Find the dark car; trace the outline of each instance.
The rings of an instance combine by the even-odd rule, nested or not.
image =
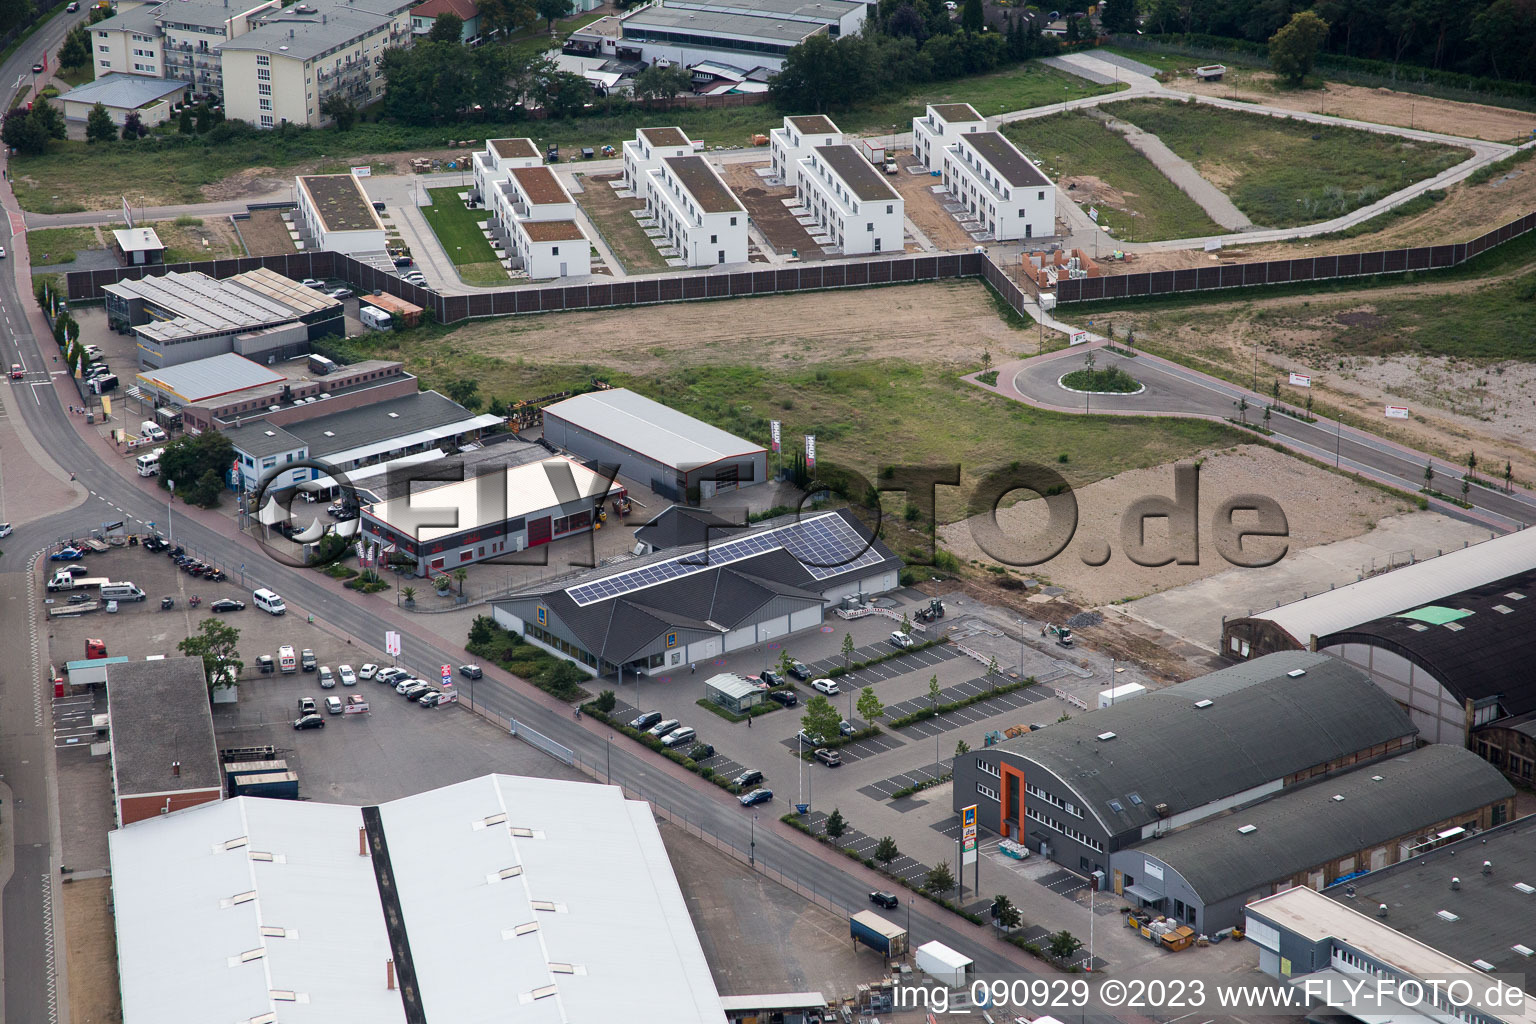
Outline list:
[[[424,683],[419,683],[408,688],[404,693],[404,697],[409,701],[416,702],[429,693],[435,692],[433,687]]]
[[[743,788],[763,781],[764,777],[760,770],[746,770],[741,773],[732,780],[734,785]]]
[[[393,259],[394,266],[399,267],[409,267],[415,263],[411,257],[401,256]]]
[[[663,717],[659,711],[649,711],[631,720],[629,724],[630,728],[637,730],[646,730],[650,728],[661,721]]]
[[[765,803],[770,802],[773,797],[772,791],[767,789],[758,789],[743,795],[739,798],[739,802],[744,806],[754,806]]]
[[[466,678],[476,680],[483,678],[483,670],[479,665],[461,665],[458,669],[459,673]]]
[[[246,606],[244,602],[233,599],[221,599],[210,604],[210,610],[214,612],[227,612],[244,610]]]
[[[223,570],[215,568],[207,570],[203,575],[204,579],[215,582],[220,581],[224,581],[227,577]]]
[[[872,904],[887,909],[896,909],[899,905],[899,899],[895,894],[885,891],[874,891],[869,894],[869,899]]]
[[[273,659],[270,655],[257,655],[256,662],[258,671],[263,674],[271,674],[275,672],[275,665]]]
[[[168,541],[158,536],[153,536],[145,539],[142,543],[142,547],[147,550],[153,552],[157,552],[169,549],[170,545]]]
[[[760,675],[761,680],[766,683],[771,687],[776,687],[784,685],[786,681],[783,676],[771,670],[764,670]]]
[[[315,729],[317,728],[324,729],[326,722],[321,716],[314,714],[310,714],[295,720],[293,726],[295,730]]]
[[[88,594],[80,593],[69,595],[68,602],[70,604],[81,604],[90,600],[90,596]]]
[[[699,761],[715,756],[715,749],[712,744],[706,743],[699,743],[693,747],[689,754],[690,760]]]
[[[798,661],[792,661],[789,667],[789,674],[795,678],[802,681],[810,679],[811,671],[806,665]]]
[[[316,670],[317,666],[316,658],[313,651],[309,649],[303,649],[301,657],[302,672],[312,672]]]
[[[797,694],[791,690],[776,690],[768,693],[767,697],[785,707],[793,707],[798,705],[799,702]]]

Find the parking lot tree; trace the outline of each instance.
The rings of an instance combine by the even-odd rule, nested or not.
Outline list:
[[[996,681],[999,671],[999,666],[996,657],[992,656],[989,661],[986,671],[986,675],[989,691],[995,689]]]
[[[1312,69],[1319,50],[1329,36],[1330,24],[1311,10],[1302,10],[1293,15],[1288,23],[1277,31],[1268,41],[1271,68],[1291,85],[1300,85]]]
[[[111,118],[110,114],[102,103],[97,102],[92,108],[88,116],[86,130],[86,137],[89,144],[113,141],[117,136],[117,128]]]
[[[164,488],[174,481],[177,487],[176,493],[191,503],[209,505],[216,504],[222,485],[222,474],[234,459],[234,448],[227,436],[217,431],[206,431],[197,435],[185,435],[170,442],[162,448],[160,484]],[[211,476],[212,485],[211,493],[207,493],[205,482]],[[207,498],[201,502],[195,498]]]
[[[224,680],[227,674],[237,680],[245,664],[239,659],[238,648],[241,635],[239,629],[218,618],[208,617],[201,622],[198,632],[180,641],[176,647],[183,655],[202,659],[211,698],[215,682]],[[231,668],[235,671],[229,674],[225,671]],[[233,687],[235,681],[226,683]]]
[[[780,676],[787,681],[790,677],[789,672],[793,660],[789,654],[787,648],[781,648],[781,652],[778,665],[778,671]]]
[[[941,694],[941,688],[935,673],[930,678],[928,692],[933,706],[936,708]]]
[[[885,714],[886,709],[874,691],[873,687],[864,687],[856,703],[856,709],[860,717],[872,725],[876,724]]]
[[[842,642],[841,651],[844,661],[845,670],[851,662],[851,658],[855,650],[855,645],[851,633],[846,633]]]
[[[875,860],[887,865],[901,855],[896,843],[891,836],[886,836],[879,840],[873,854]]]
[[[572,0],[534,0],[534,5],[538,16],[545,19],[550,33],[554,34],[554,24],[555,20],[568,17],[573,13],[574,7]]]
[[[805,732],[810,736],[837,737],[841,715],[833,705],[825,696],[818,695],[807,700],[801,720]]]
[[[594,705],[596,709],[604,714],[610,714],[616,706],[617,698],[613,690],[603,690],[595,700]]]
[[[840,837],[846,832],[847,824],[839,809],[835,808],[833,812],[828,816],[824,823],[825,834],[829,837],[835,839]]]
[[[321,114],[332,121],[337,132],[346,132],[356,125],[358,114],[357,107],[340,92],[334,92],[322,100],[320,107]],[[439,18],[451,16],[446,14]]]
[[[904,612],[902,618],[900,627],[902,632],[909,632],[911,628],[910,616]]]
[[[927,891],[935,894],[946,892],[955,887],[955,880],[952,872],[947,862],[941,862],[928,872],[923,883],[923,888]]]
[[[450,12],[442,12],[435,17],[432,27],[427,34],[427,41],[458,44],[462,42],[464,20],[459,16]]]
[[[971,748],[969,746],[963,739],[957,742],[955,753],[956,758],[962,755],[969,752]]]
[[[1019,926],[1021,922],[1021,914],[1006,895],[998,895],[994,897],[993,908],[993,916],[998,926],[1006,930],[1011,930]]]

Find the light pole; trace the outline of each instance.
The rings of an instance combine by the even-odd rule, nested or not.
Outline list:
[[[757,819],[757,815],[755,812],[752,816],[750,825],[751,835],[749,846],[749,866],[755,866],[755,823]]]
[[[172,505],[174,498],[174,480],[167,480],[167,484],[169,495],[167,502],[167,523],[168,541],[174,545],[174,534],[172,516]]]
[[[612,741],[613,737],[611,733],[607,736],[606,753],[605,781],[611,785],[611,757]]]

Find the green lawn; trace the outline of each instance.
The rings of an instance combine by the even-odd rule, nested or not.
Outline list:
[[[558,49],[569,34],[605,16],[605,11],[585,12],[568,19],[557,19],[553,37],[549,31],[548,25],[542,20],[525,32],[512,36],[506,43],[522,57],[532,57],[551,49]]]
[[[1079,175],[1095,176],[1125,195],[1124,210],[1100,205],[1100,222],[1114,228],[1114,238],[1138,241],[1196,237],[1223,233],[1223,229],[1119,134],[1106,128],[1102,121],[1081,110],[1007,124],[1002,132],[1034,157],[1041,159],[1052,180]]]
[[[98,239],[92,227],[67,227],[28,230],[26,238],[29,253],[33,262],[41,265],[69,263],[75,260],[77,251],[106,248]]]
[[[1104,109],[1154,134],[1230,196],[1237,206],[1259,226],[1284,227],[1312,223],[1342,215],[1437,173],[1465,159],[1470,153],[1457,147],[1411,141],[1392,135],[1169,101],[1133,100],[1109,105]]]
[[[81,67],[57,71],[55,76],[58,80],[62,81],[74,88],[95,81],[95,68],[93,62],[89,62]]]
[[[489,241],[482,234],[479,223],[489,215],[483,210],[471,210],[457,197],[462,188],[456,186],[428,189],[433,205],[422,207],[421,211],[432,228],[445,253],[457,267],[488,264],[499,266]],[[507,276],[503,271],[500,283],[506,282]]]
[[[915,87],[902,97],[830,114],[841,129],[852,132],[877,132],[883,129],[906,132],[911,130],[911,119],[923,115],[927,104],[968,102],[984,117],[1118,91],[1129,86],[1095,84],[1035,61],[1031,61],[1005,70],[946,82],[928,83]]]

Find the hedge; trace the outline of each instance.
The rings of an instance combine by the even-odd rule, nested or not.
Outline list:
[[[750,717],[758,717],[783,709],[778,703],[767,703],[755,706],[750,709],[748,714],[738,714],[706,698],[698,698],[696,705],[733,723],[739,723],[745,721]]]
[[[562,700],[585,700],[591,698],[591,693],[575,682],[570,674],[575,668],[573,664],[525,641],[483,616],[477,616],[466,648],[470,653],[528,681],[540,689]],[[474,639],[478,631],[482,639]]]
[[[904,798],[933,787],[949,782],[952,778],[952,774],[945,775],[907,786],[888,795],[887,800],[895,800]]]
[[[588,702],[582,706],[585,714],[641,743],[694,773],[736,796],[743,791],[730,780],[716,774],[713,768],[700,765],[688,756],[676,750],[665,747],[658,738],[641,732],[597,709],[594,702]],[[699,745],[697,740],[690,747]]]
[[[898,649],[878,657],[833,668],[827,674],[827,678],[838,678],[850,672],[873,666],[892,659],[919,652],[939,645],[949,643],[948,638],[941,638],[917,644],[909,648]]]
[[[1022,680],[1007,683],[960,700],[929,707],[897,718],[888,723],[891,728],[899,728],[925,721],[938,715],[972,705],[996,696],[1016,691],[1036,684],[1036,677],[1030,676]]]

